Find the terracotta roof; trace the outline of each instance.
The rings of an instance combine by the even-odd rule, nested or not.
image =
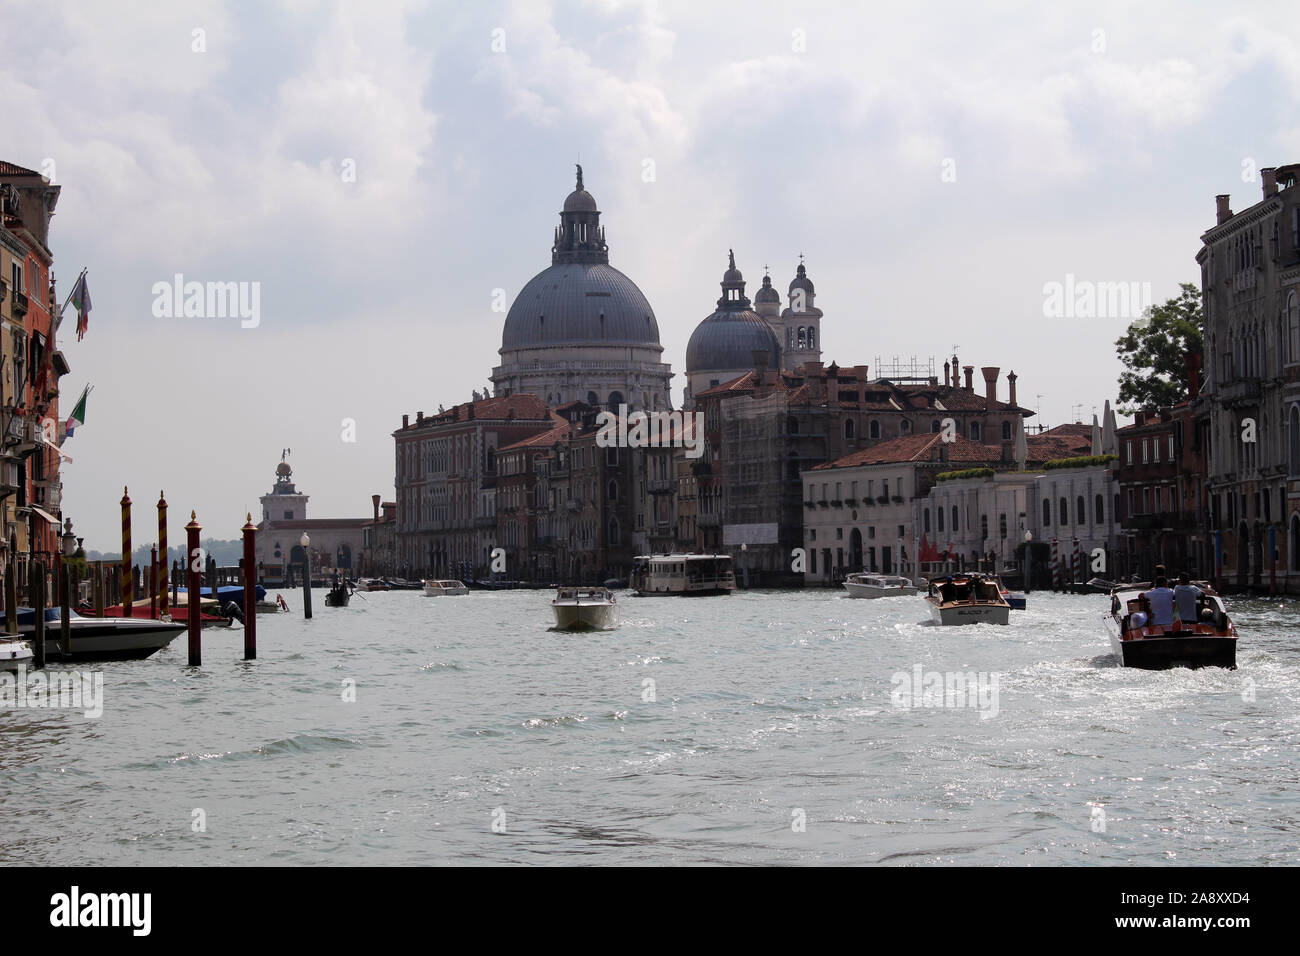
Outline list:
[[[526,448],[544,448],[553,446],[566,438],[569,431],[569,426],[567,422],[546,431],[540,432],[522,440],[498,449],[498,455],[508,451]]]
[[[521,421],[544,421],[553,420],[550,411],[543,400],[531,394],[502,396],[464,403],[440,413],[425,416],[423,420],[410,420],[406,429],[465,422],[473,420],[504,420],[513,413],[513,419]],[[471,408],[475,412],[472,420],[468,414]]]
[[[15,176],[41,176],[42,174],[6,161],[0,160],[0,175]]]
[[[835,461],[815,466],[812,470],[832,469],[867,465],[918,462],[940,462],[940,447],[947,449],[947,463],[968,464],[994,463],[1002,459],[1002,450],[1000,446],[987,445],[959,436],[952,442],[943,443],[941,432],[900,437],[881,442],[868,448],[858,450]]]
[[[1033,416],[1032,411],[1000,401],[989,402],[984,395],[968,390],[944,385],[916,384],[897,384],[881,378],[863,384],[864,400],[858,403],[856,396],[857,384],[837,382],[832,374],[824,384],[826,398],[816,397],[821,387],[802,375],[783,370],[779,375],[771,376],[765,387],[775,391],[786,391],[791,405],[831,405],[846,409],[887,412],[910,411],[928,411],[940,415],[945,411],[983,411],[989,409],[1018,412],[1024,417]],[[736,378],[696,394],[696,398],[751,394],[756,386],[756,372],[750,371]],[[852,400],[840,398],[840,392],[853,392]]]
[[[1078,438],[1047,433],[1040,435],[1026,435],[1026,442],[1029,461],[1041,463],[1051,460],[1070,458],[1089,454],[1091,450],[1091,436],[1081,442]]]

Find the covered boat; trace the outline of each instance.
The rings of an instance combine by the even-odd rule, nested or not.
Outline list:
[[[562,630],[606,630],[618,626],[618,607],[613,593],[605,587],[560,587],[552,604],[556,628]]]
[[[1220,597],[1207,582],[1194,582],[1202,592],[1195,605],[1195,621],[1182,621],[1175,604],[1173,619],[1168,625],[1153,621],[1151,603],[1144,595],[1150,585],[1140,584],[1118,585],[1111,591],[1111,611],[1103,618],[1114,651],[1123,666],[1150,669],[1217,667],[1236,669],[1235,657],[1238,635]]]
[[[431,597],[461,595],[468,594],[470,590],[462,581],[454,579],[430,579],[424,581],[424,594]]]
[[[941,625],[957,625],[987,623],[1005,625],[1009,623],[1010,605],[1002,595],[997,578],[973,571],[942,576],[930,580],[928,593],[925,598],[931,609],[932,618]]]
[[[731,593],[735,587],[732,558],[725,554],[668,554],[634,557],[633,569],[629,584],[641,595],[714,595]]]
[[[886,597],[918,594],[918,589],[908,577],[865,572],[847,574],[843,585],[849,597],[870,599]]]

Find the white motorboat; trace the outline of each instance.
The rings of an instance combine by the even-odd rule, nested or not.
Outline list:
[[[29,665],[33,659],[34,654],[28,641],[10,638],[0,639],[0,671],[9,671],[16,672],[20,666]]]
[[[469,594],[469,589],[461,580],[438,580],[430,579],[424,581],[424,595],[432,597]]]
[[[1005,625],[1009,623],[1010,605],[1002,594],[995,577],[973,572],[967,572],[942,576],[931,579],[928,593],[925,598],[931,609],[932,618],[940,625],[959,625],[984,623]]]
[[[144,617],[84,617],[74,612],[70,613],[71,654],[65,654],[61,644],[60,608],[46,608],[45,613],[45,644],[47,657],[62,660],[125,660],[146,658],[169,645],[175,638],[186,630],[186,624]],[[17,608],[18,634],[28,640],[35,632],[34,610],[30,608]]]
[[[870,599],[904,595],[916,595],[919,589],[906,577],[866,572],[847,574],[844,583],[844,587],[849,597]]]
[[[612,591],[603,587],[562,587],[557,590],[556,596],[552,603],[557,630],[608,630],[618,626],[618,606]]]
[[[1173,621],[1163,627],[1152,620],[1150,603],[1143,595],[1150,585],[1142,584],[1119,585],[1112,590],[1110,612],[1103,618],[1113,650],[1123,666],[1156,670],[1180,667],[1195,668],[1213,666],[1236,669],[1235,656],[1238,634],[1227,613],[1222,599],[1207,582],[1195,582],[1202,592],[1197,601],[1195,621],[1181,621],[1175,605]]]

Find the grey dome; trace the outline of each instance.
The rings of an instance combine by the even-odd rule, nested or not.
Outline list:
[[[798,267],[796,277],[791,281],[788,290],[791,294],[797,289],[803,289],[806,293],[815,294],[815,290],[812,281],[807,277],[805,267],[801,262]]]
[[[615,268],[603,263],[576,262],[552,265],[529,281],[515,299],[505,321],[501,352],[508,350],[586,344],[634,345],[661,351],[657,323],[648,301],[632,280]]]
[[[780,296],[776,289],[771,285],[770,275],[765,275],[763,279],[763,285],[755,296],[755,303],[780,303]]]
[[[686,355],[687,372],[722,370],[746,370],[753,368],[753,351],[768,351],[771,368],[779,365],[779,344],[769,325],[751,309],[737,310],[719,310],[699,324],[689,340]]]
[[[583,188],[572,191],[566,198],[563,205],[563,212],[598,212],[596,202],[593,196]]]

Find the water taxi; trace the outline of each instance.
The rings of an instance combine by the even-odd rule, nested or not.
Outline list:
[[[847,574],[843,585],[849,597],[873,599],[885,597],[917,594],[919,590],[908,577],[866,572]]]
[[[1010,604],[1002,595],[996,578],[976,572],[965,572],[941,576],[930,580],[928,593],[925,598],[931,609],[932,618],[940,625],[957,625],[987,623],[1005,625],[1009,623]]]
[[[469,589],[461,580],[440,580],[430,579],[423,582],[425,596],[433,597],[469,594]]]
[[[615,597],[609,589],[602,587],[563,587],[558,589],[552,604],[557,630],[608,630],[618,626],[618,608]]]
[[[1194,582],[1203,594],[1196,600],[1196,621],[1181,621],[1175,605],[1172,623],[1165,625],[1154,623],[1150,604],[1144,593],[1151,585],[1133,584],[1118,585],[1112,590],[1110,611],[1103,619],[1114,652],[1123,666],[1150,669],[1217,667],[1236,669],[1235,656],[1238,634],[1226,611],[1222,599],[1207,582]]]
[[[735,588],[732,557],[724,554],[669,554],[634,557],[632,574],[628,584],[640,595],[681,595],[694,596],[728,594]]]

